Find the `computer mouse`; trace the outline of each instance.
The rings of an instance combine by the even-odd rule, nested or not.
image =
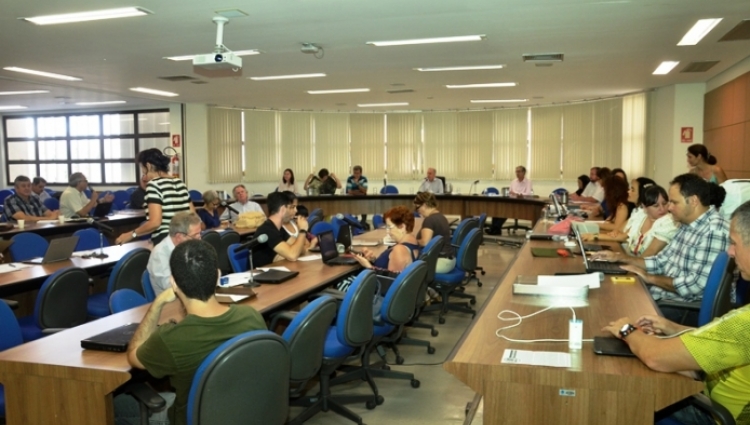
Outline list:
[[[556,251],[558,255],[565,258],[570,256],[570,251],[566,250],[568,249],[563,249],[561,248]]]

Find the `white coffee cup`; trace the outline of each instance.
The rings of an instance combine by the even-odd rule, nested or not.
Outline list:
[[[65,217],[63,215],[59,215],[58,218],[58,223],[61,224],[65,224]]]
[[[25,220],[21,219],[22,220],[17,220],[18,226],[19,229],[23,230],[25,227]]]
[[[338,253],[343,254],[345,251],[345,246],[343,244],[337,243],[336,245]]]

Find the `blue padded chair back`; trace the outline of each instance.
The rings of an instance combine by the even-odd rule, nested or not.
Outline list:
[[[377,229],[383,227],[384,227],[385,223],[382,215],[378,214],[374,215],[372,219],[374,228]]]
[[[348,223],[344,222],[346,221],[340,220],[334,216],[331,220],[330,224],[332,228],[335,241],[336,240],[338,240],[338,234],[342,225],[346,225]],[[351,232],[354,233],[354,231]],[[317,233],[312,233],[315,234]]]
[[[291,381],[296,382],[304,382],[316,376],[323,362],[323,351],[326,335],[336,315],[337,305],[336,300],[329,296],[321,296],[310,303],[296,315],[284,332],[281,337],[289,344],[291,358]]]
[[[481,243],[482,236],[478,228],[473,228],[468,233],[461,244],[458,251],[456,267],[466,272],[470,272],[475,270],[477,266],[477,262],[478,250]]]
[[[195,190],[189,190],[189,192],[190,200],[193,202],[199,202],[203,200],[202,195],[199,191]]]
[[[321,208],[314,208],[313,210],[309,212],[309,217],[317,216],[318,218],[319,216],[322,221],[323,216],[323,212]]]
[[[373,300],[377,286],[377,278],[372,270],[363,270],[352,283],[340,307],[336,322],[337,338],[341,343],[351,347],[359,347],[365,345],[372,339],[374,327],[373,320]]]
[[[53,211],[59,210],[60,208],[59,200],[55,198],[50,197],[50,198],[45,199],[43,203],[46,208]]]
[[[138,188],[134,186],[131,187],[129,187],[124,191],[130,195]]]
[[[0,190],[0,203],[3,203],[5,200],[7,198],[12,195],[13,195],[13,191],[6,189],[2,189],[4,190]]]
[[[117,262],[110,275],[107,287],[107,293],[109,297],[114,292],[121,289],[130,289],[144,296],[141,282],[143,273],[146,269],[151,250],[144,248],[137,248],[130,251],[126,254]]]
[[[23,339],[18,322],[10,307],[4,302],[0,301],[0,351],[3,351],[19,345],[23,343]]]
[[[279,336],[269,331],[262,330],[247,332],[231,339],[222,344],[206,357],[195,373],[189,394],[187,409],[188,413],[187,424],[192,425],[220,424],[225,425],[280,425],[286,423],[289,409],[290,353],[286,342]]]
[[[147,270],[143,272],[141,281],[143,293],[147,301],[150,302],[154,301],[155,297],[155,292],[151,284],[150,276]]]
[[[243,249],[235,253],[235,249],[241,245],[238,243],[235,244],[231,244],[227,249],[227,253],[228,257],[231,267],[233,273],[237,273],[244,272],[248,271],[249,267],[249,249]]]
[[[130,289],[120,289],[111,294],[109,301],[110,312],[114,314],[124,311],[144,305],[148,303],[147,299],[139,293]]]
[[[127,208],[130,200],[130,195],[127,191],[123,190],[118,190],[113,192],[114,198],[112,208],[114,210],[122,210]]]
[[[359,235],[365,232],[364,231],[364,230],[360,228],[353,226],[352,227],[352,235]],[[356,217],[350,214],[345,214],[346,217],[355,222],[359,222],[360,220]]]
[[[380,193],[383,194],[398,194],[399,192],[397,187],[393,185],[387,185],[382,188],[381,187]]]
[[[87,322],[87,303],[89,288],[89,277],[86,271],[76,266],[59,270],[47,278],[38,292],[34,308],[34,318],[37,326],[42,329],[51,328],[71,328]]]
[[[105,247],[111,246],[106,238],[100,238],[101,233],[95,229],[91,228],[86,229],[81,229],[73,233],[73,236],[78,236],[79,238],[75,248],[76,251],[93,250],[99,248],[101,243]]]
[[[318,235],[321,233],[328,231],[334,231],[334,229],[331,223],[321,221],[312,226],[310,231],[314,235]]]
[[[495,187],[489,187],[485,189],[484,194],[487,195],[498,195],[500,194],[499,190]]]
[[[86,188],[83,192],[89,200],[90,199],[91,199],[92,192],[90,188]]]
[[[217,257],[221,249],[221,235],[217,232],[213,230],[206,230],[201,233],[201,240],[202,240],[208,243],[213,247],[217,254]]]
[[[18,262],[28,260],[32,258],[44,256],[49,245],[47,240],[35,233],[27,232],[17,234],[10,239],[14,242],[10,245],[9,250],[13,260]]]
[[[425,280],[428,284],[434,281],[437,262],[443,246],[443,237],[439,235],[435,235],[423,248],[418,259],[425,262],[427,269]]]
[[[427,267],[424,261],[417,260],[406,267],[395,279],[388,290],[384,298],[381,308],[381,318],[385,321],[394,325],[402,325],[408,322],[413,317],[418,294],[425,280],[427,272]]]
[[[563,194],[568,192],[568,190],[564,188],[558,188],[554,190],[553,189],[552,193],[559,196]]]
[[[702,326],[730,311],[733,307],[731,301],[732,283],[734,275],[735,261],[725,251],[718,254],[712,265],[704,291],[699,313],[698,322],[698,326]]]
[[[318,216],[308,216],[308,223],[309,229],[312,229],[313,226],[318,223],[321,222],[321,218]]]
[[[227,254],[227,250],[230,245],[240,243],[240,236],[235,230],[226,230],[220,234],[220,246],[217,252],[219,262],[219,266],[222,274],[226,274],[232,272],[232,267],[230,263],[229,257]]]
[[[473,218],[467,218],[461,221],[452,235],[451,244],[456,246],[460,246],[463,240],[471,229],[478,228],[478,223],[476,219],[472,217]]]

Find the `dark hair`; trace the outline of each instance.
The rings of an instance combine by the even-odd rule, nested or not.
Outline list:
[[[645,207],[649,207],[655,205],[658,201],[660,195],[665,201],[669,199],[668,195],[665,189],[660,186],[654,184],[647,187],[643,190],[639,192],[639,205],[643,205]]]
[[[219,264],[216,251],[209,243],[198,240],[187,240],[176,246],[170,257],[170,269],[176,284],[186,297],[202,301],[206,301],[213,296],[219,275]]]
[[[383,220],[389,219],[395,226],[406,225],[406,233],[411,233],[414,228],[414,214],[409,209],[404,206],[397,206],[387,210],[383,216]]]
[[[166,155],[156,148],[152,148],[140,152],[138,156],[138,162],[142,167],[147,168],[147,164],[151,164],[156,171],[165,172],[169,171],[170,158]]]
[[[700,203],[705,206],[712,205],[718,209],[722,204],[726,196],[726,190],[717,184],[707,182],[700,176],[691,173],[687,173],[675,177],[670,183],[670,185],[678,185],[680,188],[680,193],[686,198],[694,195],[698,197]]]
[[[292,204],[297,197],[292,191],[282,191],[281,193],[285,195],[287,199],[287,204]]]
[[[611,175],[602,181],[602,185],[605,195],[604,203],[608,210],[611,218],[614,218],[617,212],[617,208],[619,205],[627,203],[629,184],[620,178]],[[610,217],[604,217],[608,219]]]
[[[274,192],[267,195],[267,200],[266,202],[269,214],[269,216],[273,215],[279,212],[282,207],[290,203],[288,196],[283,192]]]
[[[297,212],[297,216],[307,217],[309,216],[309,212],[307,208],[303,205],[298,205],[296,210]]]
[[[714,165],[717,164],[717,160],[715,156],[711,155],[708,150],[704,145],[698,144],[693,144],[686,149],[691,154],[697,157],[699,156],[703,157],[704,161],[710,165]]]
[[[634,179],[637,183],[638,187],[638,198],[636,201],[636,205],[644,205],[644,194],[646,189],[652,186],[656,185],[655,181],[645,177],[641,177]],[[668,201],[668,195],[664,195],[664,199]],[[655,202],[645,206],[651,206],[657,201],[653,201]]]
[[[32,179],[32,183],[34,186],[38,186],[40,184],[47,184],[47,180],[41,177],[34,177],[33,181]]]
[[[521,168],[522,172],[526,173],[527,170],[526,170],[525,166],[520,165],[515,168]]]
[[[282,173],[282,181],[287,184],[294,184],[294,173],[292,169],[288,168],[286,169],[285,169],[283,174]],[[291,177],[288,182],[284,180],[284,179],[283,175],[288,171],[289,171],[291,175]]]
[[[614,168],[616,169],[612,169],[612,174],[613,176],[617,174],[617,173],[621,173],[624,177],[625,182],[628,183],[629,183],[626,172],[621,168]]]
[[[612,175],[612,170],[606,167],[600,167],[602,168],[598,168],[597,175],[599,179],[603,181]]]
[[[323,168],[319,171],[318,176],[319,178],[323,178],[328,176],[329,175],[329,171],[325,168]]]
[[[353,167],[353,171],[359,171],[361,174],[362,170],[362,167],[359,165],[357,165]]]
[[[582,182],[582,187],[576,191],[576,194],[581,195],[581,194],[586,187],[590,182],[590,180],[589,176],[585,175],[581,175],[577,178]]]
[[[436,208],[437,206],[436,199],[433,193],[429,192],[418,192],[414,200],[414,204],[417,209],[420,206],[425,205],[431,208]]]

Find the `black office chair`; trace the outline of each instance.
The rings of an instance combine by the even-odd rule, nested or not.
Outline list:
[[[106,292],[98,293],[89,296],[87,304],[87,309],[89,317],[98,318],[105,317],[110,315],[109,299],[114,292],[120,289],[131,289],[145,297],[142,285],[142,274],[146,269],[151,250],[144,248],[136,248],[126,254],[117,262],[110,275],[108,280]]]
[[[201,240],[206,242],[210,244],[215,250],[218,256],[221,249],[221,234],[213,230],[206,230],[201,233]]]
[[[233,230],[226,230],[220,234],[220,247],[217,252],[219,263],[219,265],[222,275],[232,273],[232,266],[231,266],[227,250],[230,245],[240,243],[240,234]]]

